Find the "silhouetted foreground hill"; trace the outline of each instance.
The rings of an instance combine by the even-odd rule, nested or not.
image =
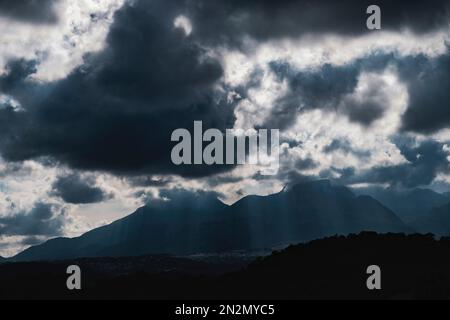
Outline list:
[[[70,259],[82,257],[131,256],[150,254],[164,254],[185,255],[197,253],[214,253],[238,250],[256,250],[275,247],[283,244],[298,243],[336,234],[358,233],[365,230],[381,232],[405,232],[409,230],[393,212],[369,196],[356,196],[347,188],[333,185],[328,181],[319,181],[297,185],[278,194],[265,197],[251,196],[243,199],[232,206],[228,206],[210,196],[195,196],[183,197],[141,208],[133,214],[110,225],[93,230],[78,238],[72,239],[59,238],[29,249],[14,257],[13,261],[30,261],[64,259]]]
[[[230,264],[195,261],[188,259],[162,256],[108,259],[92,259],[47,263],[23,263],[0,265],[0,298],[106,299],[290,299],[450,299],[450,239],[435,240],[432,236],[407,236],[399,234],[378,235],[373,233],[364,233],[359,235],[334,237],[288,248],[281,252],[257,260],[240,271],[235,271],[241,267],[237,261]],[[66,266],[76,264],[82,268],[82,291],[70,292],[66,288]],[[366,270],[369,265],[377,265],[381,267],[382,290],[373,292],[366,289]]]

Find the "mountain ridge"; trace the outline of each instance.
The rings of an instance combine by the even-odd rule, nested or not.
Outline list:
[[[337,234],[347,234],[365,231],[390,232],[409,232],[410,230],[393,212],[374,199],[368,196],[357,196],[346,187],[332,185],[330,181],[323,180],[299,184],[275,194],[263,197],[248,196],[228,207],[217,199],[183,196],[174,200],[141,207],[132,214],[108,225],[90,231],[77,238],[58,238],[28,249],[13,257],[11,261],[56,260],[86,257],[117,256],[132,256],[150,254],[186,255],[200,253],[216,253],[240,250],[255,250],[271,248],[276,246],[303,242]]]
[[[364,195],[368,195],[377,200],[391,210],[406,223],[412,223],[421,218],[425,218],[432,209],[443,206],[450,202],[450,198],[447,197],[430,189],[422,189],[418,188],[410,190],[400,190],[393,188],[376,188],[354,189],[356,194]]]

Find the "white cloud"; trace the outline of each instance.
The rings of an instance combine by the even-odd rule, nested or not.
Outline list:
[[[174,26],[175,28],[179,28],[183,30],[185,32],[186,36],[188,36],[192,33],[193,29],[191,22],[186,16],[180,15],[174,21]]]
[[[106,36],[114,13],[122,4],[125,0],[81,0],[77,1],[63,0],[57,3],[56,8],[59,19],[57,25],[36,25],[0,17],[0,29],[2,33],[0,40],[0,74],[4,72],[6,63],[11,59],[23,58],[40,60],[37,73],[34,78],[40,81],[54,81],[66,77],[72,70],[83,62],[83,55],[89,52],[99,51],[103,48]]]
[[[270,69],[265,69],[261,77],[260,85],[256,87],[249,89],[247,95],[246,99],[241,100],[235,110],[236,121],[233,129],[241,129],[245,130],[252,129],[259,125],[262,125],[264,121],[270,114],[275,105],[278,98],[283,96],[288,93],[288,85],[286,81],[279,81],[274,73]]]
[[[222,60],[225,67],[225,82],[231,86],[245,85],[253,71],[259,68],[265,69],[268,63],[275,61],[285,61],[298,70],[309,70],[320,67],[325,64],[330,64],[334,66],[340,66],[348,64],[357,59],[363,58],[372,54],[383,53],[392,53],[401,57],[414,56],[422,54],[429,57],[437,57],[447,52],[447,44],[450,40],[450,30],[443,30],[423,35],[416,35],[405,30],[401,32],[381,32],[371,33],[357,37],[351,37],[332,35],[312,36],[305,36],[297,40],[293,39],[274,40],[258,43],[252,40],[248,40],[241,51],[221,47],[209,49]]]
[[[0,94],[0,109],[5,107],[6,106],[10,107],[15,111],[23,111],[23,110],[20,103],[13,97],[8,95]]]
[[[354,167],[360,170],[369,169],[375,166],[384,166],[400,164],[406,161],[397,147],[391,140],[398,133],[403,115],[407,109],[409,96],[407,88],[400,80],[394,67],[388,67],[385,71],[377,73],[362,73],[359,77],[356,90],[345,97],[337,112],[318,110],[304,111],[298,119],[294,119],[295,125],[281,133],[284,138],[301,143],[299,147],[285,149],[286,157],[285,164],[292,167],[297,159],[313,159],[319,166],[304,170],[304,174],[317,174],[331,167],[340,168]],[[311,71],[324,65],[343,66],[349,64],[358,59],[379,53],[393,54],[399,57],[414,56],[421,54],[430,57],[437,57],[446,53],[450,34],[448,29],[424,35],[416,35],[405,30],[401,32],[379,32],[357,37],[333,36],[303,37],[296,40],[273,40],[262,43],[248,40],[241,50],[231,50],[222,47],[210,49],[213,55],[221,59],[224,69],[224,84],[233,93],[236,87],[247,86],[251,80],[253,84],[244,100],[240,100],[235,111],[236,120],[235,128],[248,129],[262,125],[276,106],[277,100],[290,92],[287,83],[276,77],[269,65],[273,61],[283,61],[297,71]],[[344,111],[348,103],[366,102],[374,89],[381,94],[382,101],[378,101],[386,109],[381,117],[366,128],[356,123],[350,122]],[[255,186],[261,183],[249,179],[256,171],[256,167],[241,167],[225,175],[244,178],[238,185],[249,186],[248,190],[258,193]],[[369,155],[363,158],[351,152],[336,151],[328,154],[323,153],[323,149],[336,139],[348,142],[353,150]],[[222,192],[236,198],[235,191],[237,184],[231,184],[220,187]],[[448,130],[438,134],[441,139],[448,139]],[[261,78],[260,83],[254,81],[256,76]],[[419,135],[411,135],[417,139]],[[271,190],[276,192],[276,186]]]

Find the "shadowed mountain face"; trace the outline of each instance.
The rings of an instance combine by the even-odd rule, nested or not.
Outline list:
[[[196,253],[214,253],[241,250],[256,250],[321,238],[330,235],[356,233],[366,230],[381,232],[405,232],[410,231],[395,214],[372,198],[367,196],[356,197],[348,188],[333,186],[328,180],[298,185],[281,193],[265,197],[252,196],[243,199],[232,206],[228,206],[211,197],[175,200],[141,208],[131,215],[110,225],[93,230],[78,238],[72,239],[60,238],[26,250],[12,259],[16,261],[54,260],[84,257],[122,256],[131,256],[147,254],[162,254],[185,255]]]
[[[446,205],[438,208],[434,208],[426,217],[419,219],[413,223],[413,227],[417,230],[423,233],[432,233],[438,236],[450,236],[450,203]]]
[[[426,216],[432,209],[446,205],[450,200],[450,198],[443,195],[427,189],[416,189],[408,191],[401,191],[390,188],[386,189],[380,188],[372,188],[355,191],[359,194],[366,194],[374,198],[396,213],[404,222],[411,223]]]
[[[448,192],[446,193],[442,194],[450,200],[450,192]]]

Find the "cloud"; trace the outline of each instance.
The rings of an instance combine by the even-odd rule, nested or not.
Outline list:
[[[45,238],[37,236],[30,236],[28,237],[24,237],[20,242],[21,245],[26,246],[33,246],[38,245],[44,242],[45,242]]]
[[[212,127],[225,130],[233,125],[233,108],[227,104],[215,87],[223,72],[220,63],[207,55],[206,51],[186,37],[185,33],[167,22],[173,20],[178,14],[176,7],[163,1],[127,3],[116,15],[108,37],[106,50],[86,57],[85,63],[64,80],[48,85],[31,84],[24,89],[22,83],[8,86],[27,111],[20,113],[0,109],[0,121],[4,135],[0,140],[0,147],[6,160],[17,161],[49,157],[77,169],[106,171],[118,174],[176,173],[188,176],[199,176],[229,169],[221,167],[177,167],[170,161],[170,139],[172,131],[179,128],[192,128],[195,120],[202,120],[206,129]],[[12,69],[5,77],[14,78],[23,78],[24,68]]]
[[[56,23],[58,19],[55,10],[55,4],[58,0],[12,0],[0,0],[0,15],[6,16],[10,18],[33,23],[38,24],[49,24]]]
[[[322,109],[343,114],[352,122],[368,127],[378,120],[384,117],[386,111],[391,103],[392,98],[389,88],[391,77],[382,76],[390,65],[395,65],[398,60],[391,54],[377,54],[367,56],[347,64],[335,66],[330,64],[326,64],[318,68],[312,68],[304,70],[299,70],[288,62],[276,61],[270,63],[271,71],[275,73],[279,80],[288,84],[289,90],[284,94],[280,94],[263,126],[265,127],[286,129],[295,124],[297,117],[306,111],[312,109]]]
[[[61,176],[53,183],[51,195],[59,197],[67,203],[74,204],[89,204],[101,202],[110,199],[111,195],[106,194],[101,188],[95,186],[95,181],[92,179],[84,178],[77,174],[70,174],[72,175]]]
[[[265,127],[285,129],[295,123],[296,117],[292,116],[300,113],[306,109],[325,108],[336,110],[340,102],[344,95],[352,93],[355,89],[358,82],[359,68],[353,65],[348,65],[340,67],[335,67],[327,64],[316,70],[298,72],[288,64],[284,63],[273,62],[270,66],[281,81],[287,81],[290,90],[287,94],[278,98],[272,111],[270,117],[262,127]]]
[[[317,168],[318,165],[313,159],[309,158],[303,159],[299,158],[295,163],[295,168],[300,171],[306,170],[313,169]]]
[[[307,34],[322,34],[327,33],[347,35],[355,35],[367,33],[366,22],[367,17],[366,12],[368,6],[373,4],[373,1],[347,0],[337,2],[333,0],[324,0],[314,4],[307,0],[285,0],[274,2],[270,0],[251,0],[247,1],[235,0],[228,1],[211,0],[203,1],[188,1],[187,14],[193,22],[193,27],[196,31],[196,36],[213,43],[221,43],[238,44],[248,36],[259,41],[288,37],[295,38]],[[382,8],[382,26],[384,30],[399,31],[406,28],[418,33],[424,33],[448,26],[449,10],[448,0],[433,0],[425,2],[403,0],[399,1],[380,0],[376,3]]]
[[[173,181],[173,178],[169,176],[167,177],[157,177],[141,176],[137,176],[135,177],[131,177],[127,179],[127,180],[131,186],[136,187],[163,187],[167,185]]]
[[[349,167],[347,171],[349,174],[341,176],[341,182],[346,183],[373,183],[380,184],[380,183],[409,188],[413,188],[421,186],[427,186],[431,184],[439,174],[448,174],[450,170],[449,162],[447,158],[448,154],[444,149],[443,144],[432,140],[426,140],[417,145],[413,145],[409,141],[398,143],[398,146],[402,154],[408,162],[403,164],[388,166],[377,166],[371,169],[355,175],[355,169]]]
[[[16,89],[23,86],[28,76],[34,74],[37,70],[37,61],[30,61],[23,59],[17,59],[9,62],[5,67],[5,73],[0,78],[0,88],[1,92],[14,94]]]
[[[368,56],[341,66],[326,64],[316,69],[298,71],[288,63],[277,61],[271,63],[271,70],[278,79],[261,78],[261,86],[267,85],[275,92],[266,91],[258,98],[261,92],[254,89],[254,84],[247,88],[242,99],[226,99],[229,95],[219,86],[224,76],[223,62],[213,57],[203,45],[207,38],[201,25],[206,22],[206,13],[223,6],[238,17],[244,12],[253,8],[252,14],[242,14],[242,20],[270,12],[290,20],[292,8],[303,8],[305,3],[301,1],[286,1],[283,6],[274,6],[268,2],[239,4],[235,1],[221,5],[214,1],[193,7],[190,2],[137,1],[127,3],[116,14],[103,51],[86,56],[84,64],[63,80],[44,85],[23,81],[34,72],[36,62],[21,60],[11,62],[0,83],[6,92],[14,96],[27,112],[15,112],[9,108],[0,110],[1,133],[0,148],[5,159],[9,161],[19,161],[49,157],[74,169],[105,171],[121,175],[164,174],[178,174],[188,177],[205,176],[233,169],[226,167],[179,167],[172,165],[170,158],[170,134],[177,128],[191,128],[194,120],[202,120],[206,129],[210,127],[224,129],[233,127],[234,122],[248,124],[242,112],[234,112],[236,105],[245,110],[246,97],[254,90],[254,101],[263,101],[264,107],[257,103],[261,121],[255,125],[272,128],[288,129],[305,109],[328,109],[332,112],[337,110],[354,122],[368,127],[383,117],[391,98],[385,91],[387,84],[381,77],[363,78],[363,73],[380,72],[390,64],[398,61],[393,55]],[[192,24],[190,35],[175,25],[181,16]],[[428,30],[432,25],[411,19],[401,25],[411,23],[417,31]],[[416,4],[406,7],[406,16],[414,17],[418,8]],[[216,38],[228,34],[228,29],[223,25]],[[273,84],[277,82],[286,91],[274,90]],[[324,3],[324,12],[335,6],[328,2]],[[431,15],[440,15],[443,11],[431,10]],[[209,20],[212,25],[205,31],[220,27]],[[433,8],[441,8],[442,2],[436,1]],[[401,10],[400,6],[392,6],[393,10]],[[251,104],[247,109],[251,111],[255,106]]]
[[[354,94],[349,95],[343,99],[339,107],[340,111],[347,115],[350,121],[367,127],[372,125],[377,120],[383,117],[388,108],[390,101],[389,95],[385,89],[386,83],[384,78],[375,76],[368,80],[367,80],[363,87],[359,88],[355,88]]]
[[[277,76],[280,81],[285,81],[288,85],[289,89],[286,94],[280,94],[263,126],[285,129],[294,124],[297,116],[309,109],[327,109],[331,112],[339,112],[347,116],[350,121],[366,127],[373,125],[376,121],[383,118],[388,111],[392,98],[389,88],[389,78],[378,76],[383,72],[389,69],[398,76],[408,91],[408,107],[402,118],[402,130],[407,131],[428,134],[436,133],[450,126],[450,109],[448,105],[450,98],[447,88],[444,84],[450,82],[450,54],[447,47],[447,52],[437,57],[428,57],[422,54],[404,57],[385,53],[379,53],[358,59],[347,64],[335,66],[326,64],[318,68],[299,70],[289,63],[281,61],[275,61],[270,64],[272,70]]]
[[[26,176],[31,174],[33,169],[20,163],[0,163],[0,178],[4,179],[13,176],[17,177],[18,176]]]
[[[5,70],[5,65],[11,60],[25,59],[30,61],[34,60],[39,62],[39,68],[32,78],[38,81],[50,82],[65,78],[75,68],[83,63],[83,58],[85,54],[98,51],[104,48],[105,38],[111,24],[114,12],[121,6],[124,0],[104,0],[100,1],[84,0],[75,1],[69,0],[56,0],[54,7],[54,14],[58,21],[51,23],[32,23],[23,20],[5,16],[0,14],[0,30],[2,30],[2,44],[0,48],[0,76]],[[44,8],[46,3],[52,2],[47,0],[26,0],[8,1],[3,1],[12,6],[25,3],[32,3],[36,6]],[[34,14],[39,15],[40,10],[33,10]],[[46,13],[53,12],[45,9]]]
[[[67,220],[67,217],[64,210],[57,206],[52,204],[37,202],[29,212],[20,212],[14,215],[4,217],[0,217],[0,234],[7,236],[45,236],[49,237],[62,235],[64,226]]]
[[[322,150],[325,154],[329,154],[337,151],[342,152],[346,154],[353,154],[360,158],[368,158],[371,156],[371,152],[366,150],[359,150],[352,146],[352,144],[348,141],[344,139],[340,140],[338,139],[334,139],[329,145],[325,146]]]
[[[279,191],[286,184],[322,178],[335,179],[343,183],[381,183],[414,186],[448,180],[449,174],[439,145],[448,140],[441,129],[449,128],[447,84],[449,25],[447,1],[431,0],[426,3],[381,0],[383,31],[369,32],[366,28],[366,2],[353,0],[312,2],[304,0],[258,1],[219,0],[128,1],[112,16],[123,0],[77,1],[60,0],[56,6],[59,19],[52,24],[23,23],[24,18],[0,16],[0,29],[4,30],[0,52],[0,152],[6,163],[0,162],[0,211],[16,213],[4,221],[14,227],[13,218],[30,221],[33,204],[53,195],[69,203],[92,203],[86,206],[72,206],[71,217],[81,219],[75,224],[61,227],[63,233],[76,236],[89,229],[121,217],[150,199],[162,197],[200,201],[205,194],[172,195],[170,189],[213,190],[228,203],[248,194],[268,194]],[[235,167],[173,166],[170,157],[172,131],[179,128],[191,129],[195,120],[202,120],[205,128],[282,128],[283,154],[279,176],[262,178],[252,166]],[[26,235],[16,241],[18,246],[28,245],[47,236]],[[410,144],[394,143],[395,136],[416,138]],[[59,206],[51,205],[54,214],[49,223],[57,226]],[[417,143],[439,137],[438,142]],[[102,202],[112,194],[115,200]],[[421,153],[416,159],[409,154]]]
[[[409,107],[404,117],[403,130],[417,132],[427,134],[434,133],[445,128],[450,127],[450,110],[449,106],[450,98],[450,93],[447,86],[450,82],[450,53],[433,59],[427,59],[422,56],[401,62],[403,76],[408,85],[410,96],[410,102]]]

